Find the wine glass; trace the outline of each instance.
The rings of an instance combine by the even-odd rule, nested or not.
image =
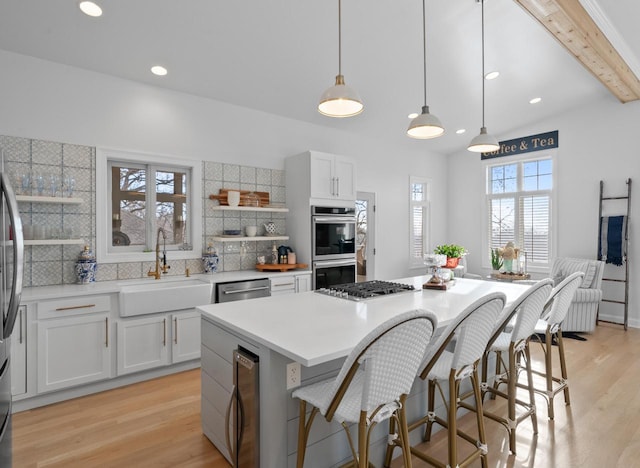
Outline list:
[[[75,186],[75,180],[72,176],[66,175],[63,179],[63,190],[64,196],[69,197],[69,198],[73,196],[73,194]]]
[[[50,176],[50,194],[53,198],[54,197],[56,196],[60,188],[60,178],[58,175],[52,174]]]

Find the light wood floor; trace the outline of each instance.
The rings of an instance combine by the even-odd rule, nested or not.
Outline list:
[[[200,432],[200,380],[199,369],[21,413],[14,415],[14,467],[203,467],[228,468],[228,464]],[[530,422],[524,422],[518,429],[518,455],[509,455],[506,430],[492,421],[487,421],[490,467],[562,467],[599,468],[640,466],[640,330],[629,329],[626,333],[620,326],[601,324],[593,335],[587,335],[588,341],[565,340],[571,393],[571,406],[564,406],[562,395],[556,397],[556,420],[548,421],[543,399],[538,406],[539,432],[537,438],[533,437]],[[438,457],[444,457],[446,446],[440,432],[429,445],[429,452]],[[534,359],[542,358],[536,345]],[[463,423],[474,421],[467,415],[462,418]],[[416,460],[415,467],[426,466]],[[488,404],[503,405],[500,401]]]

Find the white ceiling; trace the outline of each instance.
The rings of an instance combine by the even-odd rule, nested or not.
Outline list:
[[[348,119],[333,119],[321,115],[315,110],[320,93],[333,84],[337,70],[337,0],[140,0],[102,1],[104,16],[90,19],[79,11],[76,0],[14,0],[0,2],[0,49],[10,51],[256,109],[286,117],[383,138],[394,143],[448,153],[464,148],[481,127],[480,5],[474,0],[427,0],[428,103],[432,113],[438,116],[446,127],[446,135],[435,140],[413,141],[405,136],[409,112],[419,112],[423,102],[422,67],[422,4],[420,0],[344,0],[342,7],[342,70],[347,83],[358,90],[365,104],[364,114]],[[497,80],[486,82],[486,122],[489,132],[499,138],[512,130],[602,96],[616,99],[545,30],[513,0],[485,0],[486,71],[497,69],[502,73]],[[635,23],[640,16],[640,3],[636,0],[582,0],[599,8],[610,28],[626,41],[626,61],[638,63],[640,52],[640,31]],[[156,63],[166,66],[170,73],[161,79],[148,71]],[[531,105],[527,102],[535,96],[543,97],[541,104]],[[467,133],[461,136],[454,131],[466,127]]]

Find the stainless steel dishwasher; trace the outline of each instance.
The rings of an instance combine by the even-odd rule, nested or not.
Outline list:
[[[266,278],[220,283],[216,284],[216,297],[215,302],[219,303],[265,297],[270,296],[270,281]]]

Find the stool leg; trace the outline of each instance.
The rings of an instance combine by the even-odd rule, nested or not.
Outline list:
[[[448,420],[448,459],[450,468],[458,466],[457,459],[457,401],[459,390],[459,382],[455,377],[455,370],[452,370],[449,378],[449,387]],[[476,400],[476,405],[481,404],[478,400],[479,395],[477,391],[477,384],[474,388],[474,393]]]
[[[548,418],[554,420],[553,390],[552,349],[552,342],[553,336],[547,328],[545,335],[545,370],[547,398],[548,414]]]
[[[507,381],[508,388],[507,392],[508,398],[508,421],[516,421],[516,407],[517,375],[516,365],[517,353],[514,348],[514,343],[512,342],[509,349],[509,359],[508,382]],[[509,446],[511,453],[516,454],[516,427],[508,427],[509,437]]]
[[[569,387],[566,383],[568,377],[567,373],[566,358],[565,360],[564,345],[562,335],[562,331],[558,330],[557,334],[558,348],[559,355],[561,368],[561,375],[563,380],[565,404],[570,405]]]
[[[531,407],[532,412],[531,417],[532,418],[533,434],[538,434],[537,416],[536,411],[534,386],[532,368],[530,353],[529,342],[528,340],[524,349],[526,364],[526,369],[528,381],[528,385],[529,399]]]
[[[368,468],[368,462],[367,431],[366,412],[361,411],[360,416],[360,421],[358,427],[358,464],[359,468]]]
[[[479,441],[483,448],[486,444],[486,438],[481,394],[479,384],[477,369],[474,369],[471,377],[472,385],[474,392],[476,403],[476,414],[478,427]],[[483,452],[481,456],[481,464],[482,468],[488,468],[487,454]],[[453,463],[458,461],[454,460],[450,460],[451,466],[458,466]],[[457,433],[454,431],[454,438]],[[454,422],[455,420],[455,414],[454,416]]]
[[[399,432],[401,435],[401,441],[403,454],[404,464],[405,468],[412,468],[411,455],[411,449],[409,440],[408,425],[406,414],[406,395],[403,395],[400,400],[402,407],[398,410],[399,428]]]
[[[435,399],[436,383],[432,380],[428,380],[428,413],[433,412],[435,407]],[[431,434],[432,430],[433,421],[427,418],[427,422],[425,432],[423,439],[425,441],[430,441]]]
[[[314,407],[311,412],[307,421],[306,418],[306,401],[300,399],[299,410],[300,410],[299,417],[298,442],[297,457],[297,462],[296,464],[297,468],[303,468],[308,437],[313,420],[319,410]]]
[[[395,449],[395,444],[388,444],[387,445],[384,463],[383,467],[387,468],[390,466],[392,459],[393,453],[394,447]],[[395,434],[398,429],[396,429],[396,419],[392,417],[389,420],[389,436]]]

